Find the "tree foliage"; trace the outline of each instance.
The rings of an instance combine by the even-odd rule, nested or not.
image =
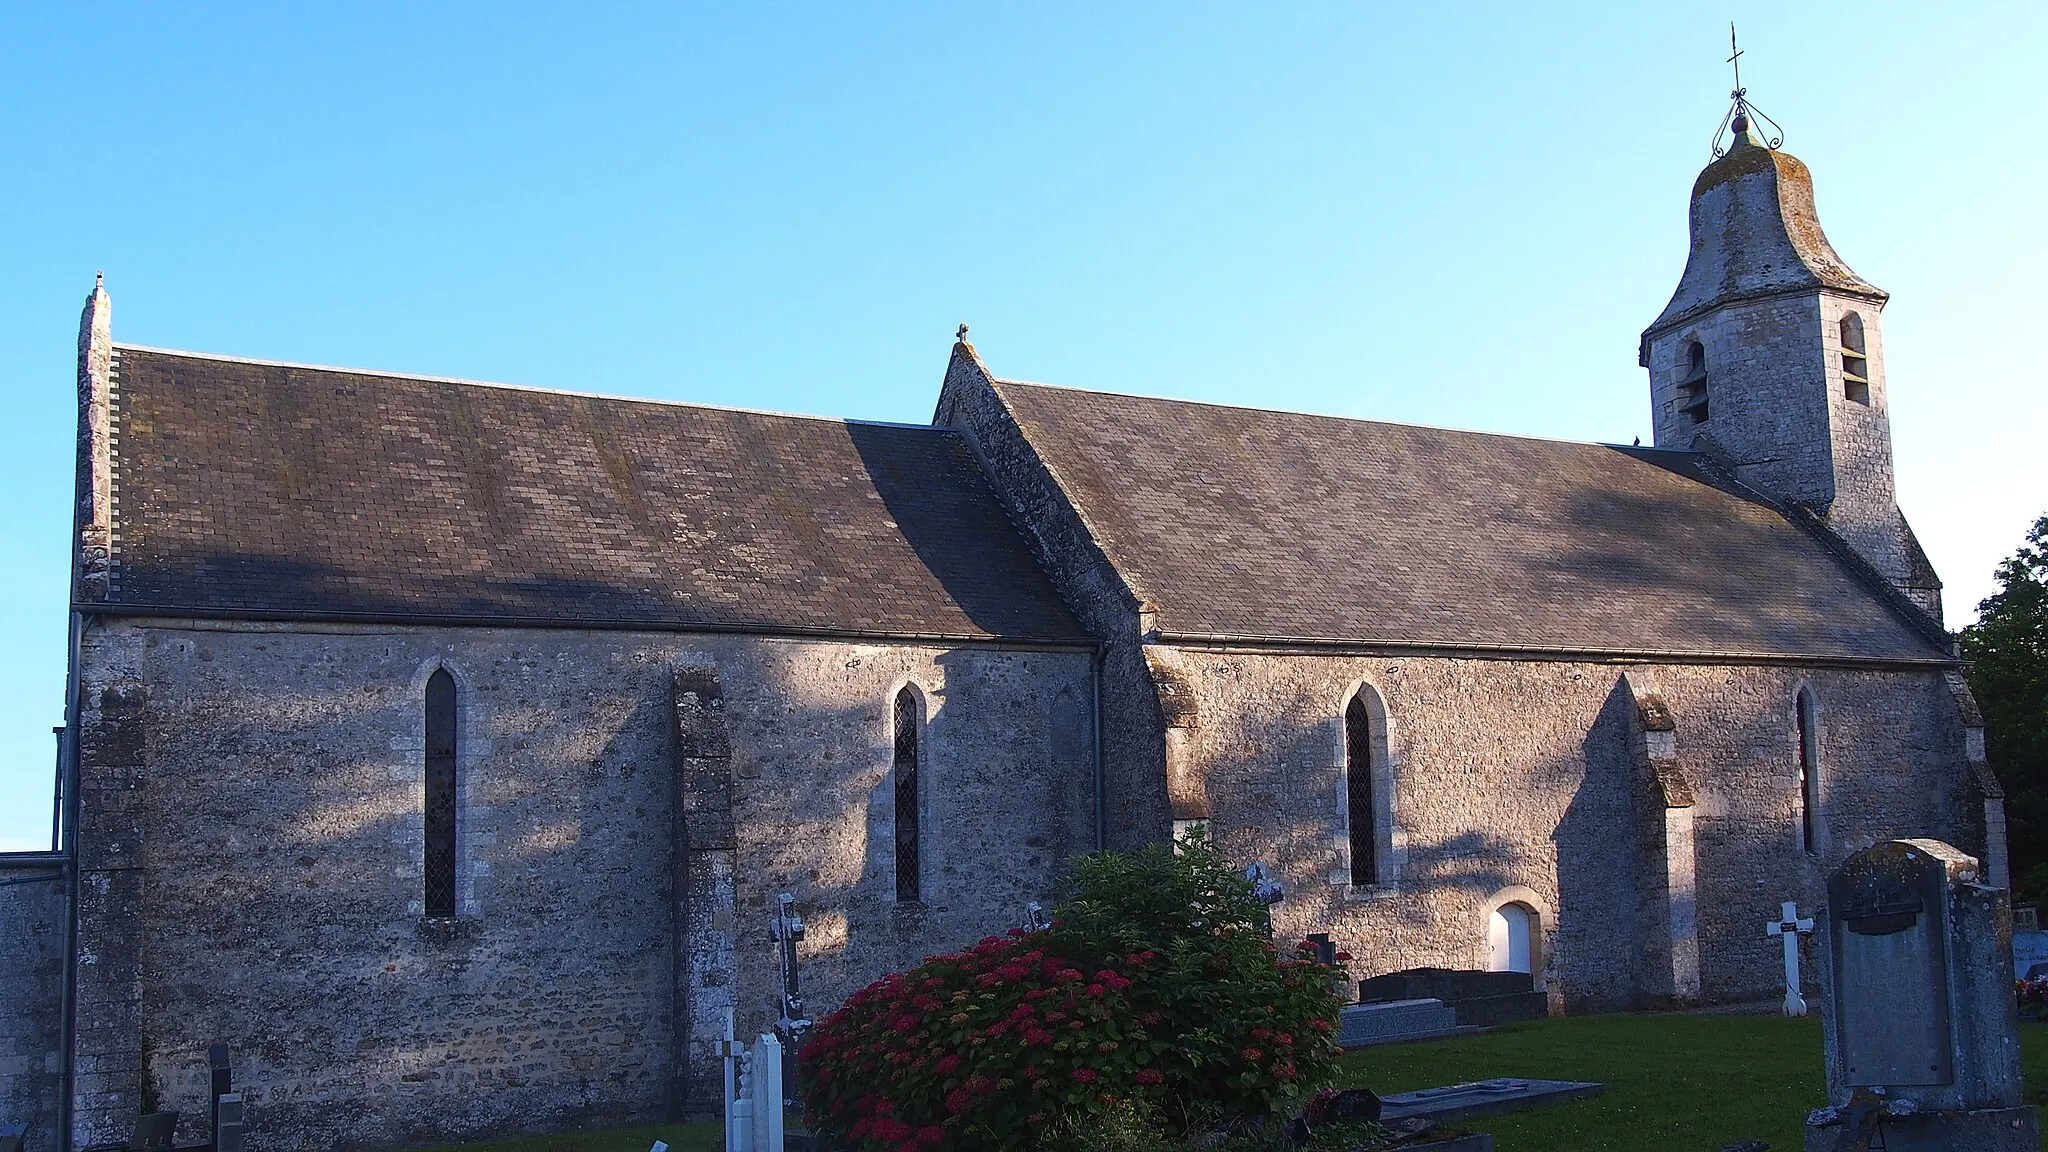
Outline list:
[[[1968,680],[1985,718],[1987,753],[2006,790],[2012,867],[2024,897],[2048,898],[2048,514],[2036,521],[2017,553],[2001,562],[1995,574],[2001,590],[1979,603],[1979,620],[1961,633],[1963,654],[1970,663]]]

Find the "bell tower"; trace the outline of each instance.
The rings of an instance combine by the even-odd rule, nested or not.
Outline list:
[[[1739,77],[1728,123],[1733,141],[1697,177],[1691,195],[1689,257],[1671,301],[1641,336],[1639,359],[1649,373],[1656,447],[1705,451],[1731,467],[1737,479],[1782,502],[1805,508],[1896,588],[1940,621],[1939,581],[1895,505],[1881,314],[1889,295],[1859,277],[1833,250],[1817,219],[1811,176],[1804,163],[1777,148],[1782,136],[1760,136]]]

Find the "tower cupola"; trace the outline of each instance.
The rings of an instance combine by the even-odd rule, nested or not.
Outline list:
[[[1691,245],[1686,266],[1671,300],[1642,336],[1646,363],[1651,342],[1659,335],[1711,311],[1750,300],[1820,291],[1842,294],[1880,309],[1889,296],[1856,274],[1834,250],[1817,220],[1811,171],[1798,158],[1765,144],[1745,116],[1738,115],[1731,124],[1733,144],[1701,172],[1692,189],[1690,220]]]
[[[1707,451],[1732,469],[1739,480],[1787,504],[1810,511],[1898,589],[1939,619],[1939,582],[1896,508],[1880,317],[1888,295],[1855,273],[1831,246],[1817,218],[1812,177],[1806,165],[1760,134],[1739,86],[1728,127],[1733,139],[1700,173],[1691,189],[1689,258],[1671,300],[1640,337],[1639,360],[1649,372],[1656,446]]]

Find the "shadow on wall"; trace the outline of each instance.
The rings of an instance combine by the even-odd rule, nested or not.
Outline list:
[[[60,1085],[56,1058],[62,1047],[61,1015],[69,887],[59,873],[59,858],[49,853],[0,853],[0,1041],[8,1055],[0,1058],[0,1123],[26,1123],[29,1148],[55,1147],[60,1103]]]
[[[1504,890],[1529,889],[1544,937],[1533,953],[1552,967],[1540,977],[1577,1011],[1631,1007],[1635,990],[1637,827],[1632,747],[1633,701],[1610,690],[1585,700],[1585,714],[1547,716],[1536,746],[1549,754],[1494,763],[1513,743],[1475,746],[1464,758],[1419,764],[1395,741],[1395,825],[1403,831],[1398,879],[1389,889],[1363,900],[1333,878],[1341,855],[1343,771],[1330,701],[1310,691],[1279,717],[1240,718],[1242,711],[1224,707],[1209,738],[1222,753],[1214,793],[1218,801],[1218,845],[1234,860],[1271,859],[1275,848],[1292,891],[1279,919],[1284,934],[1336,929],[1363,958],[1364,975],[1410,966],[1474,967],[1486,963],[1489,907]],[[1433,816],[1429,809],[1466,790],[1483,803],[1468,812],[1456,804]],[[1284,744],[1265,746],[1284,732]]]
[[[1552,837],[1556,850],[1557,884],[1556,951],[1571,968],[1563,980],[1567,1012],[1628,1010],[1636,1006],[1643,935],[1639,907],[1642,843],[1638,794],[1648,783],[1639,777],[1633,744],[1638,722],[1633,694],[1618,676],[1580,745],[1583,772]]]
[[[467,871],[487,866],[482,915],[451,931],[430,931],[421,919],[419,730],[425,719],[413,672],[437,648],[434,636],[371,636],[373,666],[345,674],[328,638],[239,634],[263,681],[222,674],[234,656],[218,637],[165,637],[151,658],[156,691],[151,724],[172,738],[152,749],[150,884],[154,904],[188,911],[140,924],[149,965],[141,1034],[156,1095],[202,1125],[206,1043],[227,1041],[252,1100],[311,1144],[422,1139],[520,1128],[566,1114],[601,1118],[645,1116],[663,1103],[665,1047],[647,1032],[665,1016],[669,985],[665,961],[667,782],[666,668],[651,663],[596,698],[548,678],[542,637],[513,635],[496,655],[467,652],[473,672],[495,663],[511,672],[465,688],[461,762],[470,813],[461,860]],[[386,1084],[408,1099],[342,1117],[311,1101],[361,1093],[365,1082]],[[578,724],[546,723],[548,713],[576,715]]]
[[[718,661],[731,739],[735,832],[732,973],[724,986],[706,989],[706,1007],[729,998],[743,1035],[767,1029],[774,1020],[778,974],[769,925],[777,893],[791,893],[808,926],[799,950],[807,1011],[816,1019],[872,980],[1021,923],[1027,901],[1050,901],[1070,857],[1093,847],[1092,760],[1085,708],[1091,663],[1089,653],[873,644],[770,643]],[[919,703],[919,855],[922,900],[897,900],[893,702],[907,685]],[[1055,721],[1084,726],[1063,733]]]

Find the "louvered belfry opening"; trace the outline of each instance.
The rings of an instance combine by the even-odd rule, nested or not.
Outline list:
[[[456,790],[457,710],[455,684],[451,675],[444,668],[431,675],[426,688],[424,828],[425,832],[424,911],[428,917],[453,917],[456,913]]]
[[[1689,345],[1687,371],[1679,386],[1678,401],[1679,410],[1690,417],[1693,423],[1705,423],[1709,418],[1708,371],[1706,351],[1702,343],[1695,341]]]
[[[1372,779],[1372,736],[1370,715],[1361,695],[1354,695],[1345,710],[1346,752],[1346,771],[1351,882],[1360,885],[1377,883],[1374,825],[1375,809]]]
[[[916,902],[921,900],[919,822],[919,710],[917,697],[908,687],[898,693],[894,706],[895,855],[897,901]]]

